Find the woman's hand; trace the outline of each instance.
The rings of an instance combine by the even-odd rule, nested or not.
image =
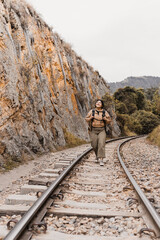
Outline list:
[[[90,122],[93,118],[94,120],[94,116],[91,116],[90,118]]]
[[[88,122],[89,122],[95,117],[93,116],[89,117],[87,117],[84,119]]]
[[[106,116],[105,116],[101,119],[107,121],[108,119],[107,120]]]
[[[102,119],[108,123],[108,125],[111,121],[111,119],[106,117],[105,115]]]

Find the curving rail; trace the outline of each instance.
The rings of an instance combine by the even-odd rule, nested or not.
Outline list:
[[[138,195],[145,207],[151,218],[156,226],[156,231],[155,236],[156,234],[158,238],[160,235],[160,217],[158,213],[157,213],[155,209],[151,204],[150,202],[145,195],[137,183],[134,179],[125,165],[120,154],[121,147],[127,142],[132,140],[134,138],[132,138],[124,141],[123,143],[119,144],[117,151],[118,158],[120,162],[122,167],[123,167],[124,171]]]

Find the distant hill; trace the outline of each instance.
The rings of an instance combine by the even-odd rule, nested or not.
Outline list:
[[[142,76],[144,77],[129,77],[124,80],[120,82],[112,82],[107,84],[110,86],[110,90],[113,94],[118,88],[124,88],[126,86],[131,86],[137,88],[143,88],[145,89],[155,87],[159,87],[160,85],[160,77],[146,76]]]

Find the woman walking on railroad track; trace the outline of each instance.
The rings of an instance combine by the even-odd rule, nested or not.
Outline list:
[[[91,141],[91,145],[96,155],[96,162],[100,162],[100,166],[103,166],[104,164],[103,160],[105,157],[105,150],[106,132],[106,125],[110,123],[111,121],[111,119],[108,113],[108,112],[103,109],[104,105],[103,101],[100,99],[96,100],[95,109],[91,109],[88,113],[85,119],[88,122],[89,126],[90,137]]]

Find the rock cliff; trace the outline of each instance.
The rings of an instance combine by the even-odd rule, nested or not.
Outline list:
[[[108,89],[108,85],[99,74],[71,49],[70,45],[63,41],[40,17],[28,3],[22,0],[0,0],[0,99],[0,163],[5,159],[20,161],[27,159],[35,154],[55,150],[60,146],[66,146],[66,132],[84,140],[88,140],[87,126],[84,117],[95,99],[105,94]],[[117,129],[116,123],[114,128]]]

